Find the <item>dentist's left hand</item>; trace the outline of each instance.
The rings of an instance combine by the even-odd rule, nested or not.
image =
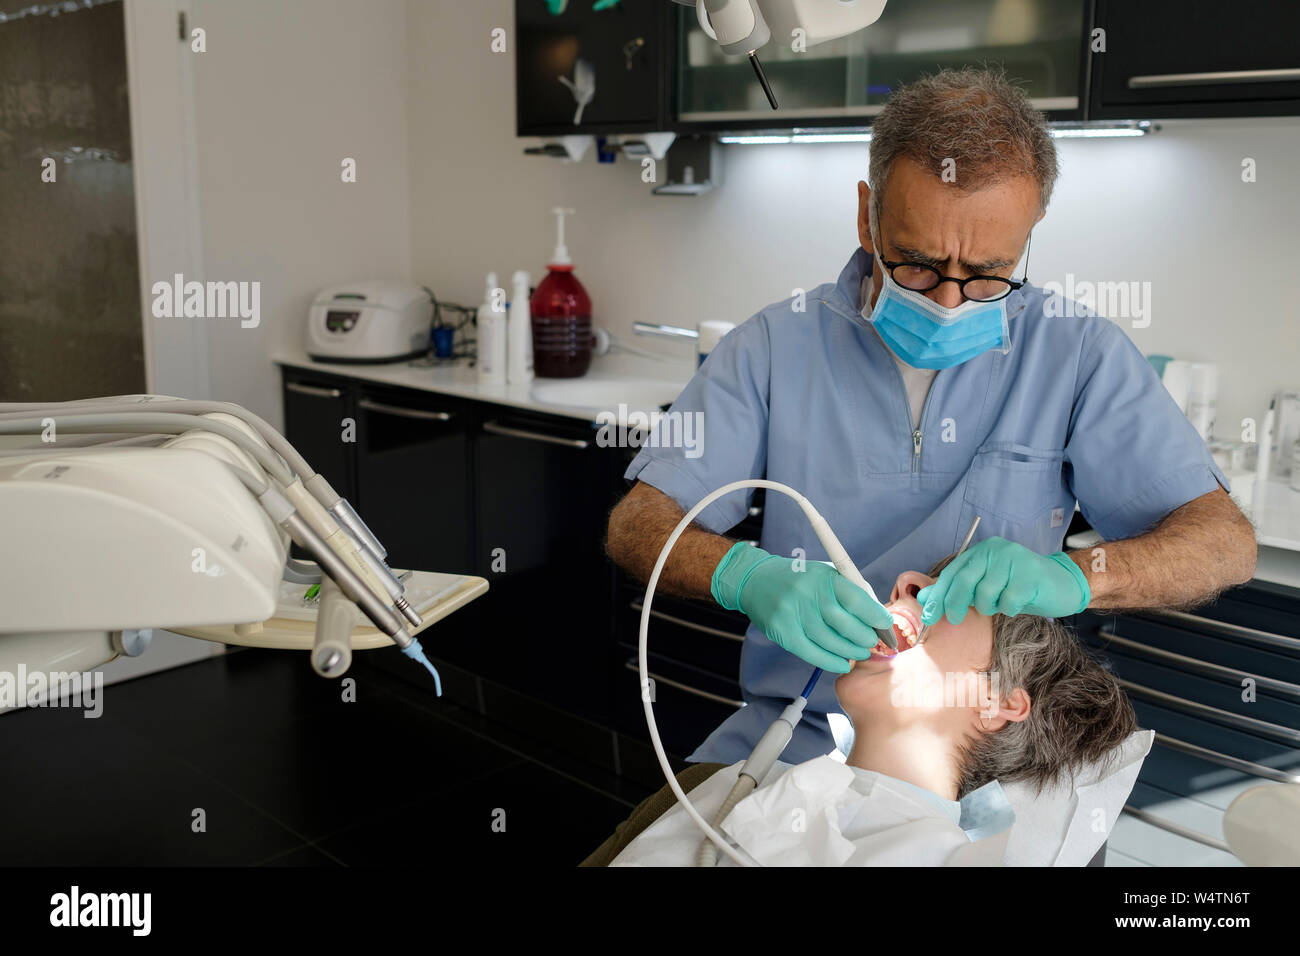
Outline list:
[[[934,584],[919,591],[917,598],[923,609],[922,625],[931,625],[945,615],[951,623],[960,624],[971,606],[984,616],[1028,614],[1057,618],[1080,613],[1091,601],[1091,591],[1086,577],[1078,565],[1062,551],[1044,557],[1015,542],[993,536],[970,547],[946,566]]]

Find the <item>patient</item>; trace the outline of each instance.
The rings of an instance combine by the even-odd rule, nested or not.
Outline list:
[[[942,801],[959,801],[993,781],[1022,781],[1039,790],[1085,766],[1104,761],[1137,727],[1133,708],[1114,677],[1084,650],[1070,630],[1055,620],[1027,615],[986,617],[971,608],[958,626],[942,618],[930,627],[925,644],[912,646],[920,627],[921,609],[915,595],[934,580],[950,558],[940,561],[928,574],[912,571],[899,575],[886,607],[894,614],[898,653],[878,644],[867,660],[854,662],[853,670],[835,680],[836,697],[856,730],[846,764],[919,788]],[[657,817],[676,803],[667,788],[645,802],[583,865],[607,865]],[[724,765],[694,765],[678,776],[687,792]]]
[[[886,606],[895,616],[900,651],[896,654],[881,646],[836,681],[837,698],[858,731],[847,763],[912,783],[948,799],[958,799],[990,781],[1027,781],[1040,790],[1065,775],[1106,757],[1137,728],[1132,707],[1113,675],[1085,651],[1071,631],[1053,619],[1025,615],[985,617],[971,608],[958,626],[943,618],[931,626],[924,645],[908,647],[908,633],[919,632],[921,611],[915,594],[933,582],[949,559],[943,560],[928,574],[905,572],[899,576]]]

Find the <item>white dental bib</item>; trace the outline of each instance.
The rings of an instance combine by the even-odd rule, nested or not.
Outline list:
[[[916,786],[870,771],[850,767],[828,755],[795,765],[778,762],[753,794],[739,803],[721,828],[731,841],[766,866],[933,866],[1002,865],[1015,815],[996,781],[956,801],[947,801]],[[703,835],[679,805],[669,810],[638,836],[610,864],[616,866],[692,866]],[[737,779],[742,761],[721,770],[690,792],[691,801],[706,818],[712,818]],[[736,865],[724,855],[718,865]]]

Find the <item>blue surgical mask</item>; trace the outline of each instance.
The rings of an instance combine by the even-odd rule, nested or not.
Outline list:
[[[902,361],[915,368],[938,370],[956,366],[993,348],[1000,348],[1005,355],[1010,349],[1006,298],[993,302],[965,301],[956,308],[943,307],[919,292],[903,288],[894,281],[888,270],[882,266],[883,285],[874,307],[869,313],[865,303],[861,313],[875,328],[887,345]]]

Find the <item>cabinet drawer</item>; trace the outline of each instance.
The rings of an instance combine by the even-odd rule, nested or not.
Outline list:
[[[353,397],[351,384],[345,381],[288,368],[282,372],[285,436],[303,456],[315,471],[324,476],[339,494],[355,502],[355,487],[352,446],[347,440],[349,433],[348,425],[353,419]]]
[[[1157,731],[1156,745],[1141,772],[1143,783],[1167,792],[1212,802],[1253,780],[1283,781],[1300,772],[1300,637],[1296,637],[1300,604],[1292,590],[1252,585],[1229,592],[1212,605],[1190,612],[1151,611],[1114,616],[1081,615],[1078,620],[1081,638],[1109,661],[1133,703],[1140,725]],[[1259,626],[1265,623],[1280,627],[1276,632]]]
[[[389,552],[389,563],[394,567],[469,574],[472,568],[470,541],[471,482],[465,405],[437,394],[364,387],[357,392],[357,493],[359,510]]]
[[[656,596],[651,609],[648,643],[649,650],[659,656],[686,664],[730,681],[736,680],[739,674],[740,658],[747,621],[743,616],[692,602]],[[625,591],[620,609],[619,632],[621,639],[636,649],[639,639],[639,630],[644,593]]]
[[[737,683],[653,654],[648,654],[650,676],[654,683],[654,713],[661,740],[669,754],[685,758],[720,724],[743,705]],[[637,649],[632,645],[620,644],[619,653],[622,663],[614,679],[615,705],[620,731],[639,740],[649,740],[639,680]]]

